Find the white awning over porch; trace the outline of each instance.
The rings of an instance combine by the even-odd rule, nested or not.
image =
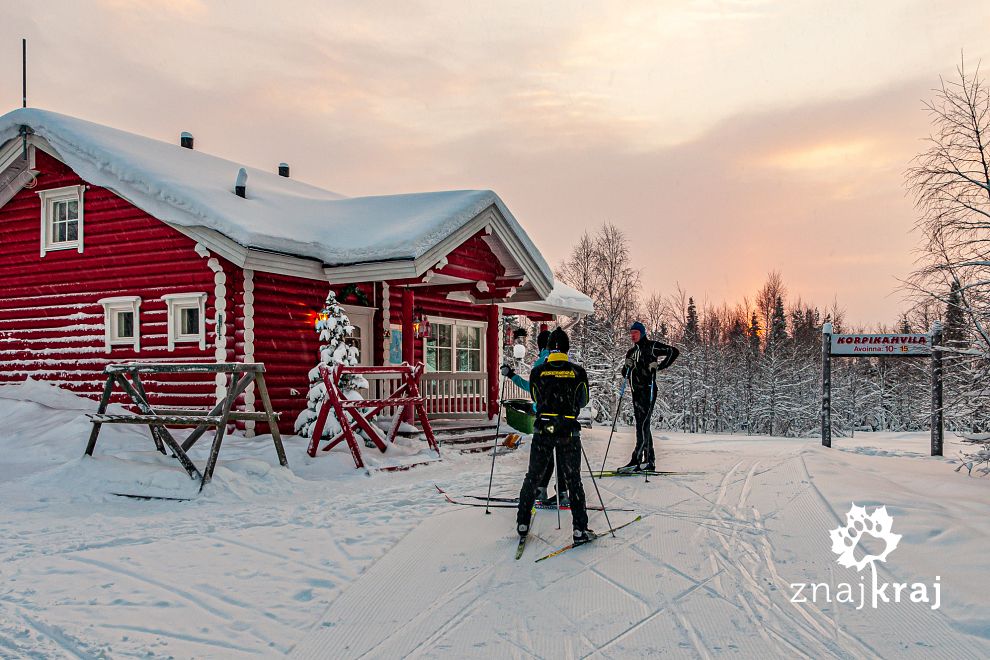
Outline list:
[[[567,285],[555,280],[553,290],[544,300],[509,303],[504,303],[500,306],[525,311],[555,315],[578,316],[587,316],[594,313],[594,304],[590,297]]]

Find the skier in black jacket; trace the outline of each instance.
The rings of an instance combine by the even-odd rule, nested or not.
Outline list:
[[[670,367],[679,355],[678,349],[658,341],[648,339],[645,326],[637,320],[630,328],[630,336],[634,345],[627,352],[622,371],[623,378],[628,378],[633,402],[637,440],[635,449],[628,464],[618,469],[619,472],[655,471],[655,456],[651,426],[651,420],[657,394],[656,389],[656,376],[657,372]]]
[[[562,329],[558,328],[551,333],[548,346],[550,353],[547,361],[533,369],[530,376],[530,391],[536,406],[535,434],[532,441],[529,465],[520,493],[517,520],[517,531],[522,538],[528,534],[532,511],[539,485],[555,452],[558,472],[569,493],[575,542],[585,542],[595,537],[587,527],[588,520],[584,491],[580,476],[582,451],[580,441],[580,425],[577,420],[578,413],[589,402],[589,389],[587,375],[583,368],[568,361],[569,338]]]

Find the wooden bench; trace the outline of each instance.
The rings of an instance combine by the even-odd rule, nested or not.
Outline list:
[[[147,425],[157,450],[166,455],[166,447],[192,478],[200,480],[200,490],[211,480],[218,458],[227,424],[238,421],[262,421],[268,423],[280,465],[287,466],[287,461],[278,428],[278,414],[273,411],[264,378],[265,368],[261,363],[128,363],[108,365],[104,371],[107,378],[97,412],[88,416],[93,426],[85,454],[92,456],[103,424],[130,424]],[[228,374],[225,396],[210,410],[151,406],[141,375],[171,374]],[[187,453],[209,428],[217,428],[208,459],[201,473]],[[256,384],[264,410],[256,412],[232,410],[236,398],[245,391],[252,382]],[[138,410],[139,414],[106,414],[115,385],[119,386]],[[180,445],[166,427],[190,427],[195,429]]]

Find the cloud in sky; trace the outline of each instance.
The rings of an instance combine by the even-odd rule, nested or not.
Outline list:
[[[19,56],[19,36],[29,37],[32,104],[172,141],[181,130],[191,130],[200,149],[264,168],[289,160],[297,177],[351,195],[485,186],[498,190],[553,263],[561,259],[580,232],[607,220],[623,227],[631,237],[647,290],[668,291],[678,282],[699,299],[733,300],[754,292],[769,270],[781,270],[792,291],[822,305],[837,296],[855,322],[893,322],[901,305],[892,292],[911,266],[913,210],[903,191],[903,172],[928,130],[921,104],[941,75],[951,75],[962,48],[971,61],[986,55],[984,28],[990,18],[990,3],[752,1],[668,2],[474,2],[410,1],[239,3],[187,0],[163,4],[113,0],[87,4],[53,0],[42,5],[5,2],[0,37],[12,62]],[[0,69],[0,106],[19,105],[19,70]]]

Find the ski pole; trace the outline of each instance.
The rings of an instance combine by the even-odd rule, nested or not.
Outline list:
[[[583,445],[581,445],[581,450],[586,462],[594,487],[599,498],[603,513],[604,513],[609,530],[614,539],[615,536],[614,531],[610,522],[606,508],[595,478],[593,474],[588,456],[584,449]],[[580,437],[576,439],[580,444]]]
[[[560,469],[558,446],[555,441],[554,450],[554,456],[555,460],[554,473],[556,484],[557,513],[558,523],[558,530],[561,529],[560,496],[560,487],[561,483],[559,471]]]
[[[657,375],[655,371],[653,374],[653,380],[650,384],[650,414],[646,421],[652,430],[653,424],[653,411],[656,407],[657,403]],[[653,462],[656,463],[657,458],[656,447],[653,443],[653,432],[651,429],[650,434],[650,449],[653,453]],[[648,470],[646,470],[646,483],[650,483],[650,475]]]
[[[604,472],[610,446],[616,427],[626,386],[627,380],[623,379],[620,391],[612,426],[603,461],[601,472]],[[590,470],[590,464],[589,466],[589,472]]]
[[[493,442],[492,459],[490,478],[488,490],[488,497],[485,510],[486,516],[491,514],[489,509],[495,464],[502,413],[502,407],[505,396],[506,379],[503,375],[502,383],[498,405],[498,415],[494,438]]]

